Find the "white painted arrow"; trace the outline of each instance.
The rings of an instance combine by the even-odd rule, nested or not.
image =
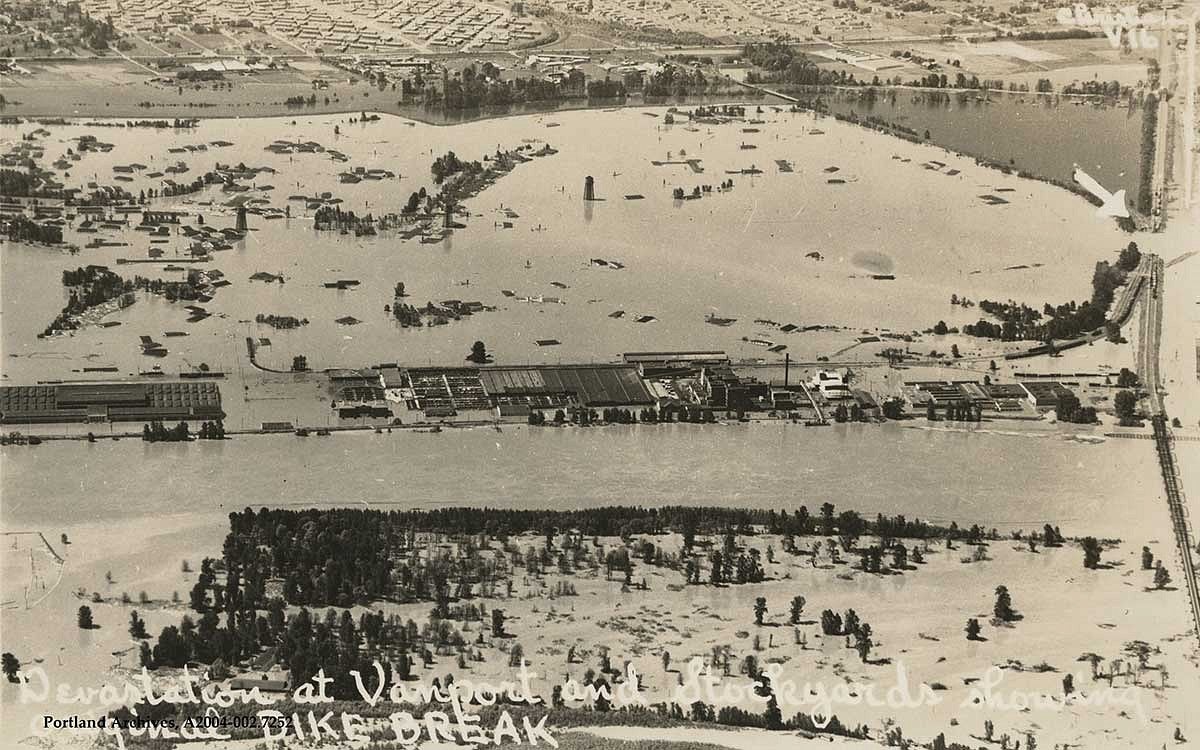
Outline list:
[[[1076,165],[1073,176],[1075,182],[1101,201],[1102,205],[1097,210],[1097,215],[1120,218],[1129,218],[1124,188],[1114,193],[1110,193],[1093,178]]]

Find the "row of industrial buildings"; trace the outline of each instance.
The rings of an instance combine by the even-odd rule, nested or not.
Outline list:
[[[857,388],[848,373],[821,369],[804,378],[757,377],[719,351],[627,352],[618,363],[583,364],[410,367],[393,363],[358,369],[338,369],[304,376],[323,378],[334,416],[347,420],[418,422],[449,420],[523,419],[536,412],[617,409],[632,411],[674,409],[730,415],[760,412],[825,421],[840,407],[868,417],[881,414],[882,399],[900,395],[911,409],[962,403],[993,412],[1031,411],[1053,408],[1073,391],[1060,381],[1034,378],[1003,384],[973,381],[914,381],[903,384],[900,393],[881,396]],[[209,379],[66,383],[0,387],[0,424],[211,421],[225,418],[216,377]]]

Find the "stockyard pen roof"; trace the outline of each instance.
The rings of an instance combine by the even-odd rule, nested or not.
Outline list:
[[[634,365],[611,364],[607,365],[503,366],[490,366],[479,369],[480,377],[488,393],[493,396],[512,396],[569,393],[573,394],[578,402],[588,406],[632,405],[649,405],[655,403]]]

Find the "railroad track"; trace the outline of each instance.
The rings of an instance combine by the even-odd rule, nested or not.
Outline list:
[[[1143,306],[1139,323],[1139,344],[1138,361],[1143,381],[1146,385],[1156,450],[1182,569],[1183,585],[1189,596],[1195,630],[1194,634],[1200,641],[1200,585],[1197,581],[1186,502],[1172,444],[1173,440],[1168,424],[1159,383],[1159,355],[1162,319],[1161,290],[1164,265],[1160,257],[1152,256],[1150,272],[1142,291]]]
[[[1164,414],[1156,414],[1152,419],[1157,453],[1174,530],[1181,560],[1183,583],[1189,595],[1197,638],[1200,639],[1200,585],[1197,580],[1190,537],[1185,499],[1171,443],[1171,438]]]

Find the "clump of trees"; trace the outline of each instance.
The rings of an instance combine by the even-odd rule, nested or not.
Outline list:
[[[472,346],[471,351],[467,357],[467,360],[480,365],[485,364],[491,361],[491,356],[487,351],[485,344],[481,341],[476,341]]]
[[[78,329],[79,324],[79,316],[90,308],[96,307],[115,299],[121,299],[123,307],[134,302],[133,294],[134,284],[102,266],[90,265],[72,270],[64,270],[62,274],[62,283],[69,291],[69,300],[54,321],[47,327],[41,336],[48,336],[57,331]]]
[[[1138,398],[1134,392],[1127,390],[1122,390],[1117,393],[1114,398],[1114,410],[1121,426],[1133,426],[1138,423],[1137,412]]]
[[[7,680],[12,683],[19,683],[18,673],[21,666],[20,662],[15,655],[9,652],[4,652],[0,658],[0,666]]]
[[[148,442],[186,442],[192,439],[187,423],[182,421],[172,428],[166,428],[162,422],[156,420],[143,425],[142,440]]]
[[[1172,580],[1167,570],[1163,565],[1160,559],[1156,564],[1154,575],[1154,585],[1155,589],[1160,590],[1164,589]]]
[[[1137,210],[1143,214],[1149,214],[1153,207],[1153,177],[1155,154],[1157,144],[1158,98],[1156,94],[1152,93],[1147,95],[1144,105],[1143,114],[1140,160],[1141,174],[1137,202]]]
[[[1073,393],[1067,393],[1060,396],[1058,403],[1055,408],[1058,421],[1066,423],[1093,424],[1098,421],[1097,410],[1093,407],[1084,407],[1077,396]]]
[[[982,300],[978,303],[982,311],[1000,320],[1000,324],[984,319],[961,328],[964,334],[1007,341],[1028,340],[1042,341],[1071,339],[1101,328],[1105,325],[1105,317],[1114,297],[1115,289],[1125,282],[1128,273],[1137,267],[1141,257],[1137,244],[1131,242],[1121,252],[1115,265],[1103,260],[1097,263],[1093,274],[1091,299],[1080,303],[1073,301],[1056,306],[1046,303],[1040,311],[1025,304],[1010,300],[1006,302]]]

